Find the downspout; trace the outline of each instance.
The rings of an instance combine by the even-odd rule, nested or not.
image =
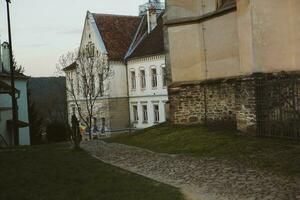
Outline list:
[[[204,22],[201,23],[202,29],[202,35],[203,51],[204,57],[205,73],[205,80],[209,79],[208,78],[208,68],[207,57],[207,53],[205,37],[205,33],[206,29],[204,23]],[[205,84],[204,89],[204,97],[205,113],[204,112],[205,117],[204,119],[205,121],[205,125],[207,125],[207,101],[207,87]],[[205,12],[205,4],[204,0],[202,0],[201,2],[202,12],[202,16]]]
[[[128,63],[126,59],[124,60],[126,71],[126,79],[127,85],[126,90],[127,88],[128,105],[128,112],[129,110],[128,115],[128,122],[129,130],[130,134],[132,132],[131,119],[130,103],[129,88],[129,81],[128,74],[129,76],[128,71]]]

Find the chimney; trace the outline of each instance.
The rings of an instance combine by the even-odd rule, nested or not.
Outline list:
[[[148,33],[150,33],[157,25],[157,10],[156,6],[159,2],[160,4],[159,0],[149,0],[147,15],[148,25]]]
[[[2,71],[5,72],[9,73],[10,71],[10,59],[9,44],[6,42],[5,42],[1,45],[2,53]]]

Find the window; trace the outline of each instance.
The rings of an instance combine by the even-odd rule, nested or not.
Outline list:
[[[77,95],[80,95],[80,82],[78,72],[77,75]]]
[[[97,75],[99,76],[99,96],[102,97],[103,97],[104,90],[103,85],[103,74],[101,74]]]
[[[74,89],[74,81],[72,77],[70,80],[70,89],[73,95]]]
[[[163,87],[166,87],[167,85],[167,76],[166,67],[162,67],[162,75]]]
[[[220,9],[225,7],[236,3],[236,0],[216,0],[217,2],[217,9]]]
[[[154,121],[155,123],[159,123],[160,118],[159,117],[159,105],[154,105]]]
[[[131,87],[134,91],[136,88],[136,76],[135,71],[131,71]]]
[[[85,97],[87,96],[87,86],[88,82],[87,84],[87,79],[85,75],[83,75],[82,78],[82,91]]]
[[[133,118],[134,122],[138,122],[139,118],[138,117],[138,109],[137,105],[134,105],[132,106],[133,110]]]
[[[91,91],[91,96],[94,97],[95,95],[95,79],[93,74],[91,77],[91,89],[90,93]]]
[[[157,71],[154,67],[153,69],[151,69],[152,83],[152,87],[155,88],[157,87]]]
[[[144,89],[146,88],[146,79],[145,70],[140,70],[141,82],[141,88]]]
[[[95,55],[95,45],[91,43],[89,43],[88,45],[87,43],[86,50],[86,51],[88,55],[88,57],[94,57]]]
[[[147,105],[142,105],[143,117],[143,123],[147,123],[148,121],[148,112]]]

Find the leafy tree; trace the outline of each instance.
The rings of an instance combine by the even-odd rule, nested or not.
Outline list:
[[[29,123],[31,144],[33,145],[37,145],[42,143],[42,130],[43,120],[40,116],[40,115],[36,107],[35,102],[33,102],[30,100],[31,98],[28,98],[28,105]],[[30,97],[31,94],[28,90],[28,97]]]

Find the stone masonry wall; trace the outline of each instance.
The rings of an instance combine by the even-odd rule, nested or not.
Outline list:
[[[255,135],[277,137],[300,138],[299,124],[300,112],[300,73],[285,73],[264,74],[254,74],[250,76],[239,77],[228,79],[219,79],[207,81],[187,83],[178,83],[174,84],[169,87],[170,110],[170,121],[176,124],[203,123],[208,125],[215,124],[234,127],[241,132],[250,135]]]
[[[169,88],[170,107],[171,117],[171,121],[177,124],[196,123],[224,124],[232,126],[235,126],[235,120],[236,116],[235,111],[235,84],[231,83],[221,82],[216,83],[205,83],[187,84],[181,85],[174,87]]]

